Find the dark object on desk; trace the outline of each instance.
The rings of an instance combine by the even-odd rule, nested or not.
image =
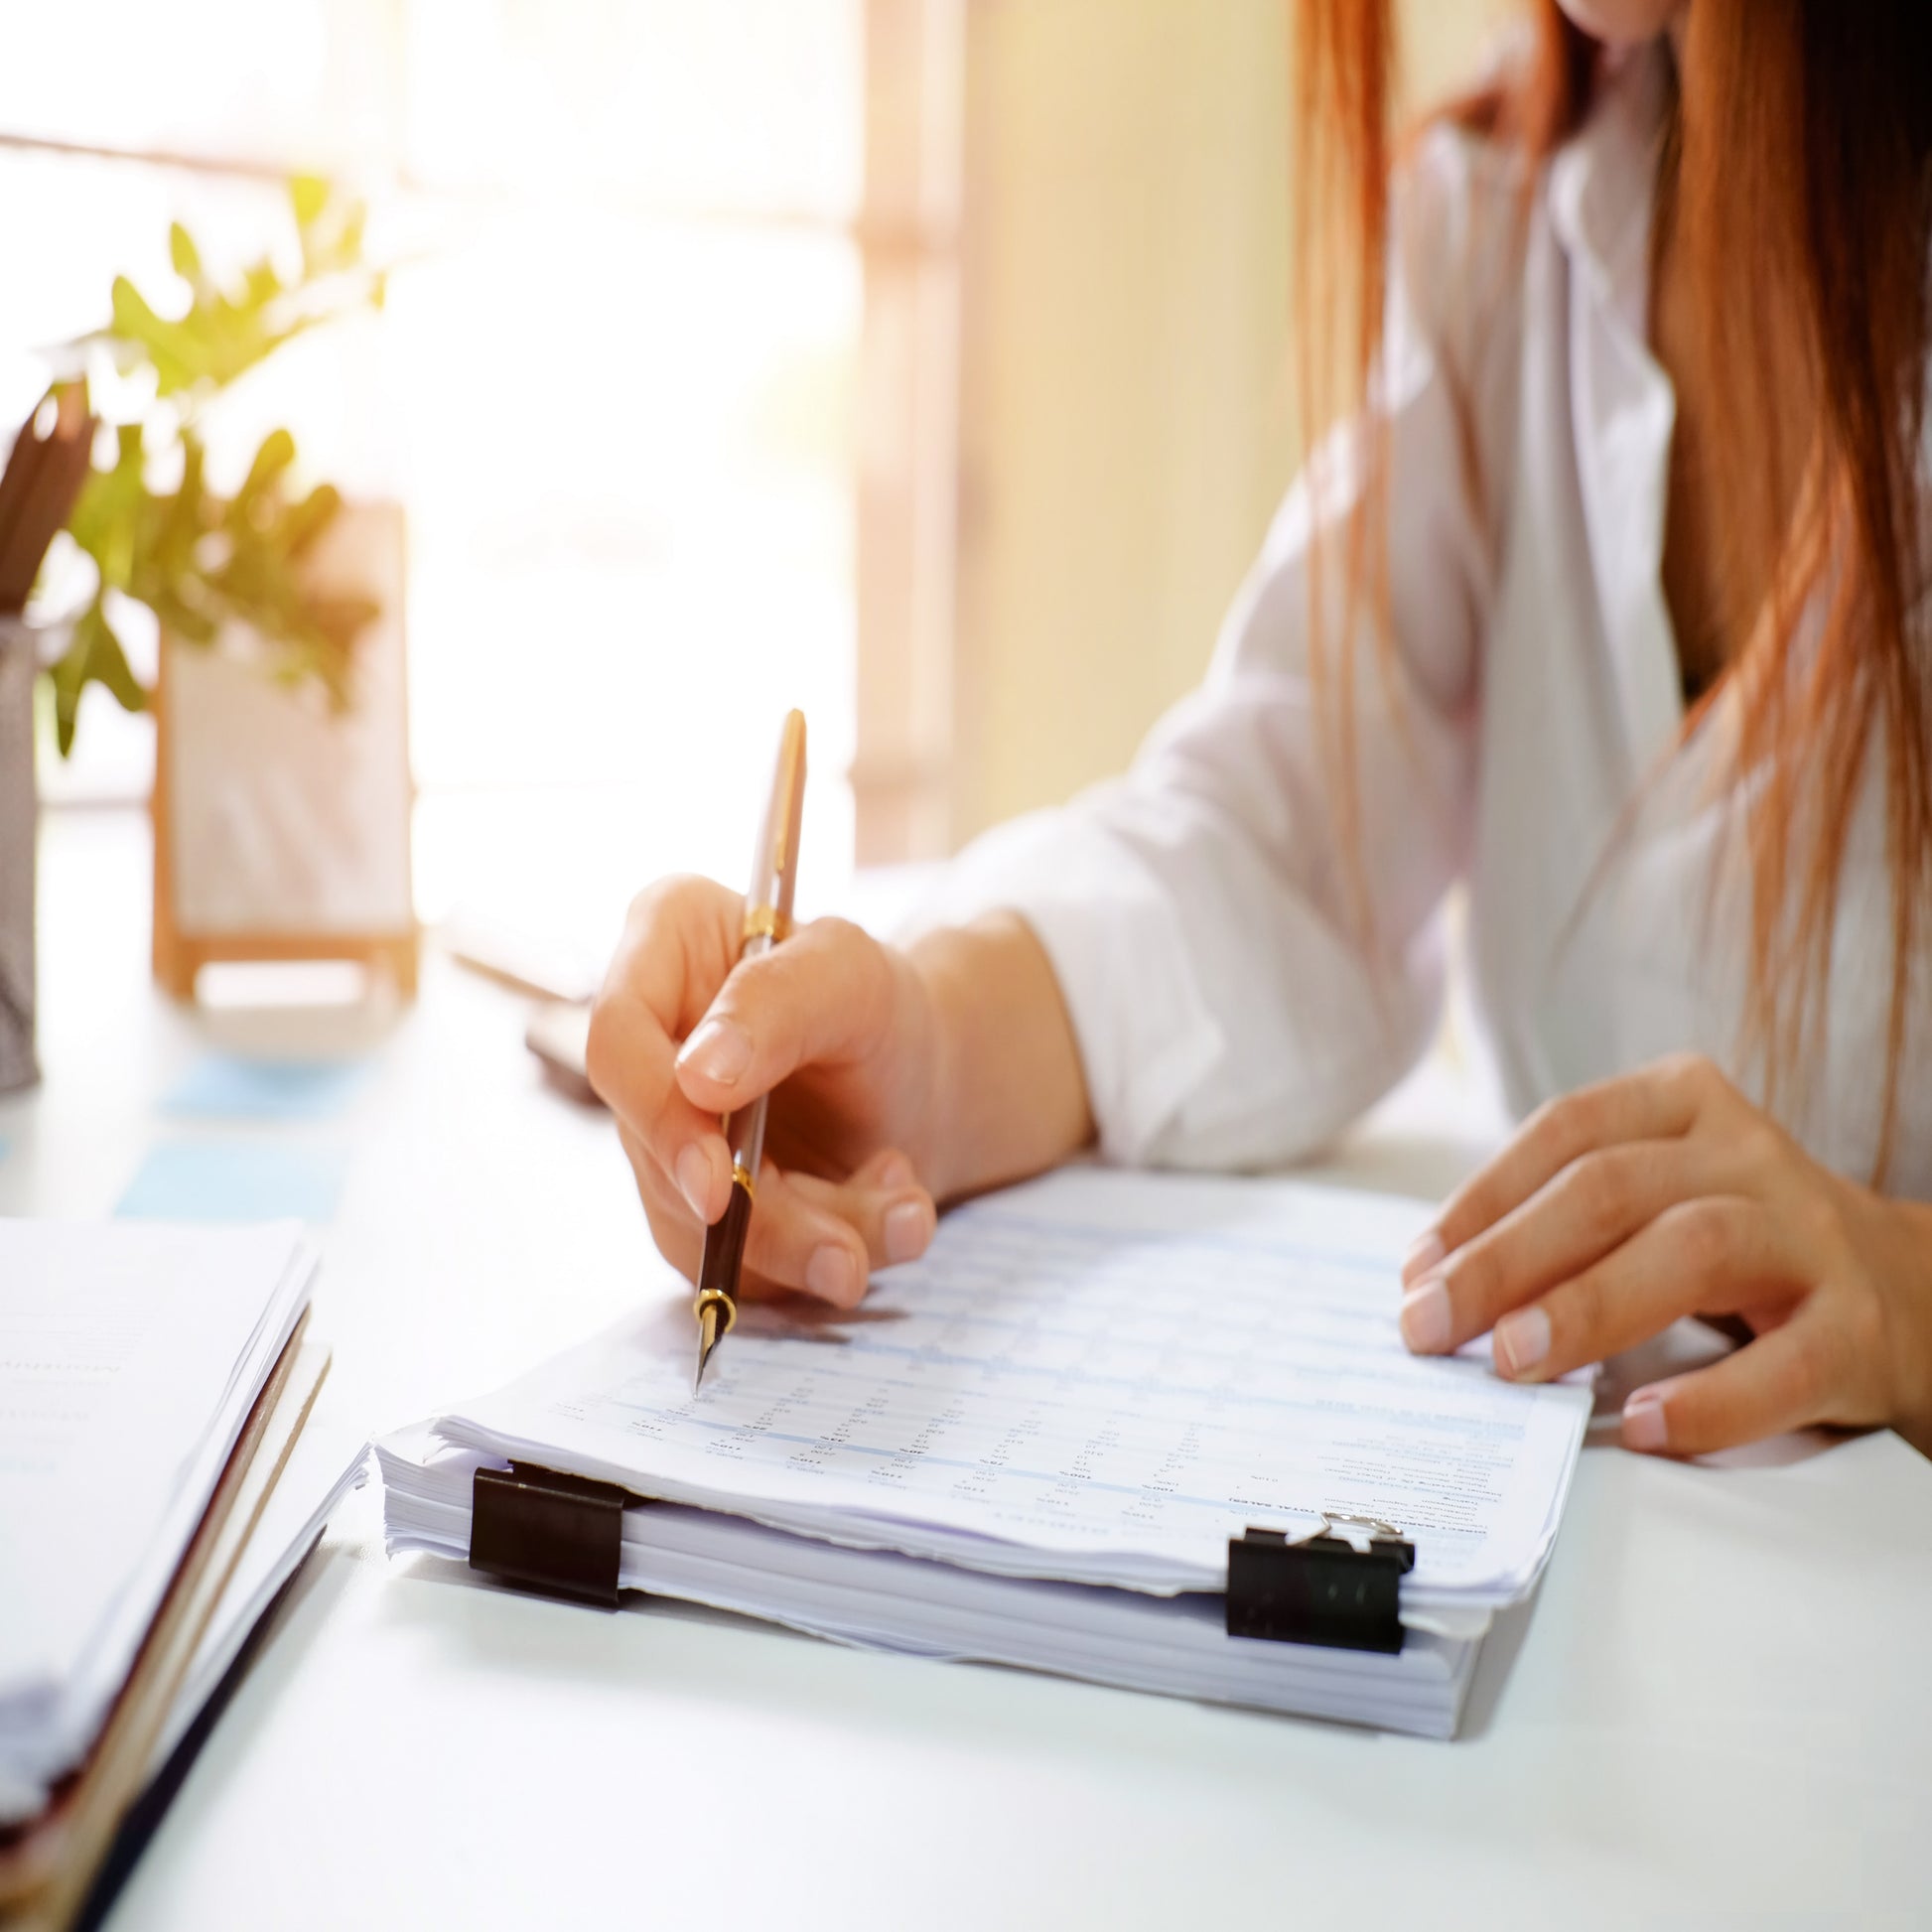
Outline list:
[[[618,1607],[622,1513],[634,1498],[621,1486],[514,1461],[508,1469],[477,1468],[473,1480],[473,1510],[469,1559],[471,1567],[507,1582],[608,1608]]]
[[[35,854],[37,806],[34,772],[34,696],[41,636],[22,617],[52,538],[65,524],[88,472],[94,427],[80,382],[51,388],[21,429],[0,479],[0,1094],[29,1086],[40,1078],[35,1047]]]
[[[40,1078],[36,1049],[36,852],[38,811],[35,772],[35,634],[22,621],[0,619],[0,1095],[31,1086]]]
[[[0,615],[17,616],[24,611],[53,537],[66,525],[90,467],[95,421],[88,411],[84,382],[70,381],[53,386],[21,427],[0,482]]]
[[[1322,1532],[1293,1543],[1280,1531],[1249,1528],[1241,1539],[1230,1539],[1224,1625],[1228,1635],[1392,1653],[1403,1648],[1403,1628],[1399,1616],[1399,1582],[1414,1566],[1414,1546],[1380,1524],[1369,1526],[1377,1532],[1364,1551],[1330,1532],[1327,1518]]]

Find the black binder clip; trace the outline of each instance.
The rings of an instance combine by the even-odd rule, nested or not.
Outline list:
[[[1321,1530],[1293,1542],[1281,1531],[1251,1528],[1239,1539],[1230,1539],[1225,1620],[1228,1635],[1390,1653],[1400,1652],[1405,1637],[1399,1614],[1399,1582],[1414,1566],[1414,1545],[1391,1526],[1376,1519],[1323,1513]],[[1368,1532],[1366,1549],[1333,1531],[1343,1526]]]
[[[514,1461],[506,1470],[479,1466],[473,1478],[473,1510],[469,1559],[472,1568],[521,1586],[610,1608],[618,1607],[622,1515],[626,1505],[639,1500],[618,1485]]]

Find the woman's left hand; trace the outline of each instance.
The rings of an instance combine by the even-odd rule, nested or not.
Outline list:
[[[1497,1372],[1519,1382],[1542,1382],[1636,1344],[1688,1313],[1737,1314],[1754,1338],[1719,1363],[1636,1390],[1622,1410],[1622,1442],[1631,1449],[1694,1455],[1810,1424],[1890,1425],[1932,1454],[1932,1207],[1883,1197],[1823,1168],[1707,1060],[1684,1055],[1564,1097],[1538,1111],[1499,1156],[1455,1194],[1404,1265],[1403,1337],[1415,1352],[1444,1353],[1492,1328]]]

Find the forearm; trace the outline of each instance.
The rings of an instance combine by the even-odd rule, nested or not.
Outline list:
[[[906,956],[924,994],[930,1020],[932,1080],[924,1155],[925,1178],[935,1198],[952,1198],[1040,1172],[1091,1143],[1094,1130],[1077,1044],[1053,968],[1033,929],[1015,913],[996,913],[967,926],[931,932],[917,941]]]

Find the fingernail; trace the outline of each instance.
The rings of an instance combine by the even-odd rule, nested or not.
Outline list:
[[[896,1152],[889,1157],[880,1170],[877,1183],[884,1188],[895,1188],[910,1184],[915,1177],[909,1160],[901,1153]]]
[[[1417,1238],[1405,1255],[1401,1271],[1401,1278],[1406,1285],[1425,1275],[1444,1259],[1447,1251],[1439,1229],[1431,1228]]]
[[[883,1223],[884,1246],[889,1263],[901,1263],[916,1259],[924,1250],[928,1241],[928,1215],[924,1205],[917,1201],[903,1201],[887,1210]]]
[[[1414,1353],[1436,1353],[1447,1347],[1451,1328],[1451,1312],[1447,1287],[1439,1275],[1427,1278],[1412,1289],[1404,1299],[1400,1316],[1402,1338]]]
[[[703,1220],[709,1221],[708,1206],[712,1166],[700,1145],[694,1142],[686,1146],[677,1157],[675,1171],[678,1186],[693,1211]]]
[[[815,1248],[810,1255],[805,1273],[805,1285],[811,1293],[829,1302],[849,1303],[856,1299],[857,1279],[852,1257],[844,1247],[833,1243],[826,1243]]]
[[[753,1044],[745,1031],[734,1022],[719,1017],[705,1020],[685,1042],[678,1056],[677,1064],[721,1085],[732,1085],[744,1073],[752,1058]]]
[[[1536,1368],[1548,1355],[1551,1341],[1551,1323],[1547,1311],[1538,1305],[1508,1312],[1495,1326],[1493,1346],[1498,1366],[1509,1376],[1520,1376]]]
[[[1653,1392],[1639,1390],[1628,1399],[1622,1411],[1622,1432],[1624,1443],[1633,1449],[1651,1451],[1662,1449],[1668,1445],[1668,1430],[1663,1399]]]

